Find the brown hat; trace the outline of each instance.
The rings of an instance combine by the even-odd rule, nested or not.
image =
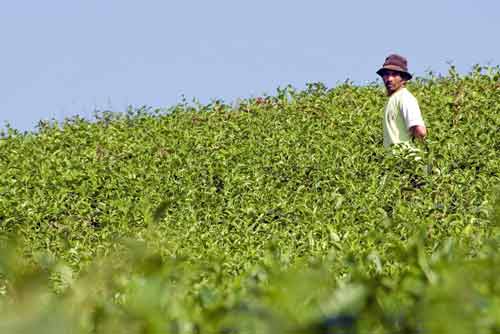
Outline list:
[[[403,74],[406,78],[404,79],[409,80],[413,77],[412,76],[408,71],[407,64],[407,59],[397,54],[391,54],[386,58],[384,63],[382,67],[376,73],[381,76],[383,76],[383,74],[386,70],[390,70],[397,71]]]

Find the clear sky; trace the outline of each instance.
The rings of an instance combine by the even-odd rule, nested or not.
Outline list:
[[[204,104],[218,98],[230,103],[235,99],[275,93],[276,88],[289,84],[302,89],[307,82],[323,82],[330,88],[348,79],[359,85],[377,80],[375,72],[389,53],[396,52],[408,57],[410,72],[422,76],[429,70],[445,74],[451,61],[462,74],[468,72],[474,64],[500,65],[500,0],[453,1],[449,0],[390,1],[365,0],[335,1],[255,0],[251,1],[193,0],[174,1],[164,0],[44,0],[2,1],[0,13],[0,121],[22,130],[33,130],[39,119],[60,119],[77,115],[90,118],[95,110],[125,111],[128,106],[168,107],[180,102],[183,95],[190,101],[194,97]]]

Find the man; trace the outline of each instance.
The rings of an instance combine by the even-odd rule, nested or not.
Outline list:
[[[417,100],[408,90],[405,86],[406,82],[410,80],[412,76],[408,71],[406,59],[400,55],[392,54],[387,57],[382,67],[376,73],[382,77],[389,99],[385,108],[383,124],[384,132],[384,146],[388,148],[393,145],[409,143],[414,138],[421,139],[425,138],[427,132]]]

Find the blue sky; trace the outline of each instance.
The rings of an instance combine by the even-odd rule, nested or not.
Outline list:
[[[229,103],[235,99],[274,93],[277,87],[289,84],[302,89],[307,82],[323,82],[330,87],[349,79],[360,85],[377,80],[375,72],[389,53],[396,52],[408,57],[410,71],[421,76],[429,70],[446,73],[451,61],[463,73],[468,72],[474,64],[500,65],[500,0],[455,1],[440,0],[402,1],[293,1],[229,1],[216,0],[152,1],[107,0],[39,1],[16,0],[2,3],[0,13],[0,70],[0,121],[22,130],[33,130],[40,119],[60,119],[77,115],[90,118],[95,110],[123,111],[129,106],[168,107],[180,102],[183,95],[189,100],[195,98],[205,104],[212,99],[222,99]]]

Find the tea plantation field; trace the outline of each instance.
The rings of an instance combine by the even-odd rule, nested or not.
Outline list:
[[[22,133],[7,126],[0,138],[0,333],[185,333],[500,333],[500,68],[476,66],[468,75],[459,75],[453,68],[444,76],[431,75],[413,80],[408,87],[420,103],[429,134],[425,142],[416,144],[421,153],[388,154],[382,143],[382,111],[387,98],[381,85],[356,86],[347,82],[331,89],[314,82],[301,91],[290,87],[279,88],[274,95],[243,100],[237,108],[216,100],[209,104],[184,103],[165,109],[138,108],[125,113],[101,112],[91,121],[76,117],[57,123],[41,121],[36,132]]]

